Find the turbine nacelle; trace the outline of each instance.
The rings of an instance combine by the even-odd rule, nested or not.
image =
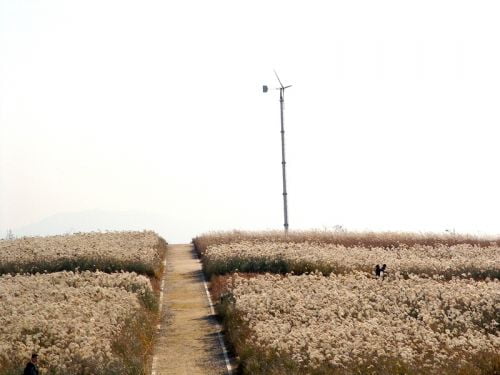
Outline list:
[[[290,87],[292,87],[292,85],[284,86],[283,85],[276,71],[274,71],[275,74],[278,81],[280,85],[280,87],[274,89],[277,90],[284,90]],[[269,87],[267,85],[263,85],[263,93],[267,93],[269,91]]]

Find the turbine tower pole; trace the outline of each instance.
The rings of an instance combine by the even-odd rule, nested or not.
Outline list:
[[[286,171],[285,148],[285,141],[284,118],[284,99],[285,89],[291,87],[291,85],[285,86],[284,87],[275,70],[274,72],[281,87],[276,88],[280,90],[280,103],[281,125],[281,133],[282,155],[282,168],[283,190],[283,196],[284,218],[284,225],[285,235],[288,234],[288,229],[289,225],[288,220],[287,187],[286,180]],[[264,85],[263,87],[263,91],[265,94],[268,90],[268,86]]]
[[[284,216],[284,226],[285,234],[289,233],[288,232],[288,215],[287,196],[286,173],[285,147],[285,141],[284,118],[284,94],[285,88],[280,86],[280,101],[281,123],[281,132],[282,154],[282,167],[283,189],[283,194]]]

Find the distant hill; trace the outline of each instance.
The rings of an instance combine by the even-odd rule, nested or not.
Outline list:
[[[166,218],[159,214],[136,211],[123,211],[87,210],[89,211],[61,213],[50,216],[39,221],[22,227],[11,229],[15,237],[30,236],[42,236],[64,234],[68,234],[78,232],[102,231],[111,230],[142,230],[146,229],[155,231],[161,235],[166,235],[161,231],[168,230],[169,225]]]

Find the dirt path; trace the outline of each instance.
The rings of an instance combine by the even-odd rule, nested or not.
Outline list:
[[[218,336],[219,328],[211,313],[210,307],[205,290],[201,268],[201,264],[196,256],[192,245],[169,245],[167,250],[166,267],[166,275],[163,281],[164,289],[162,300],[162,311],[164,318],[160,326],[153,364],[152,375],[165,375],[182,374],[197,375],[228,374]]]

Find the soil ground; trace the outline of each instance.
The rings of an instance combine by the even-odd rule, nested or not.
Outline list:
[[[222,350],[218,341],[218,333],[219,329],[215,319],[212,315],[204,287],[201,265],[191,244],[184,245],[168,245],[167,252],[162,309],[163,318],[160,324],[153,363],[153,375],[168,375],[181,374],[198,375],[227,374]]]

